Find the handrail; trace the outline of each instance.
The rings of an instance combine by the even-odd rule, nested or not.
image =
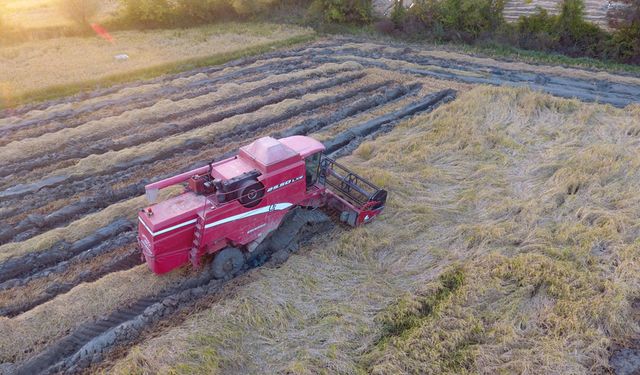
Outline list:
[[[323,157],[320,170],[321,176],[325,183],[329,185],[352,200],[360,206],[365,206],[381,189],[364,178],[328,157]],[[329,177],[335,177],[339,182],[332,181]]]

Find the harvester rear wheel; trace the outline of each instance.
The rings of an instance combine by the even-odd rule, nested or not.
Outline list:
[[[213,260],[212,265],[212,270],[213,276],[217,279],[223,279],[228,276],[232,276],[241,270],[242,266],[244,265],[245,259],[242,251],[236,248],[228,247],[218,253]]]

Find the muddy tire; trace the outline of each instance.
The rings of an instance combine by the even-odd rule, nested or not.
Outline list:
[[[240,196],[239,200],[242,205],[247,208],[251,208],[256,206],[260,203],[265,192],[263,184],[257,181],[247,181],[240,189]]]
[[[218,253],[213,260],[212,265],[212,270],[213,276],[217,279],[223,279],[232,276],[240,271],[245,262],[244,254],[239,249],[229,247],[231,248],[226,248]]]

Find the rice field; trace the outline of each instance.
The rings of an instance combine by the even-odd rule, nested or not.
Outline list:
[[[0,373],[17,374],[90,372],[127,373],[511,373],[621,373],[634,362],[623,359],[638,352],[638,198],[634,190],[639,178],[640,84],[638,77],[479,58],[412,45],[389,45],[361,39],[329,37],[299,46],[143,81],[130,82],[71,97],[4,110],[0,122]],[[141,263],[135,241],[137,210],[145,206],[144,185],[224,157],[249,141],[268,135],[279,137],[303,133],[325,142],[345,164],[391,192],[383,217],[370,225],[352,230],[333,224],[303,244],[287,261],[274,259],[227,282],[211,281],[210,271],[186,268],[157,277]],[[362,124],[376,124],[364,133]],[[166,190],[165,198],[180,191]]]

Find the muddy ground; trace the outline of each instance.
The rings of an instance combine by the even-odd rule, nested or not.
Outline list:
[[[426,50],[415,46],[392,46],[360,40],[332,38],[292,49],[234,61],[228,64],[119,86],[6,111],[0,118],[0,270],[0,333],[7,343],[0,343],[0,371],[7,373],[72,373],[85,371],[114,353],[126,353],[127,348],[142,337],[176,322],[180,312],[193,307],[199,299],[214,301],[225,281],[211,281],[208,272],[180,271],[166,277],[151,276],[141,263],[135,243],[135,214],[143,204],[144,184],[226,157],[240,146],[262,136],[311,135],[323,141],[330,152],[338,156],[349,153],[363,140],[389,130],[399,121],[455,100],[457,92],[480,84],[530,87],[553,95],[621,107],[640,101],[640,78],[583,70],[522,64]],[[637,372],[639,352],[633,348],[617,348],[611,357],[620,374]],[[289,243],[281,251],[250,264],[257,267],[266,262],[282,262],[297,247]],[[153,288],[129,284],[127,277],[136,273],[155,281]],[[108,286],[123,293],[97,301],[83,299],[83,295],[99,295]],[[309,222],[326,222],[314,216]]]

